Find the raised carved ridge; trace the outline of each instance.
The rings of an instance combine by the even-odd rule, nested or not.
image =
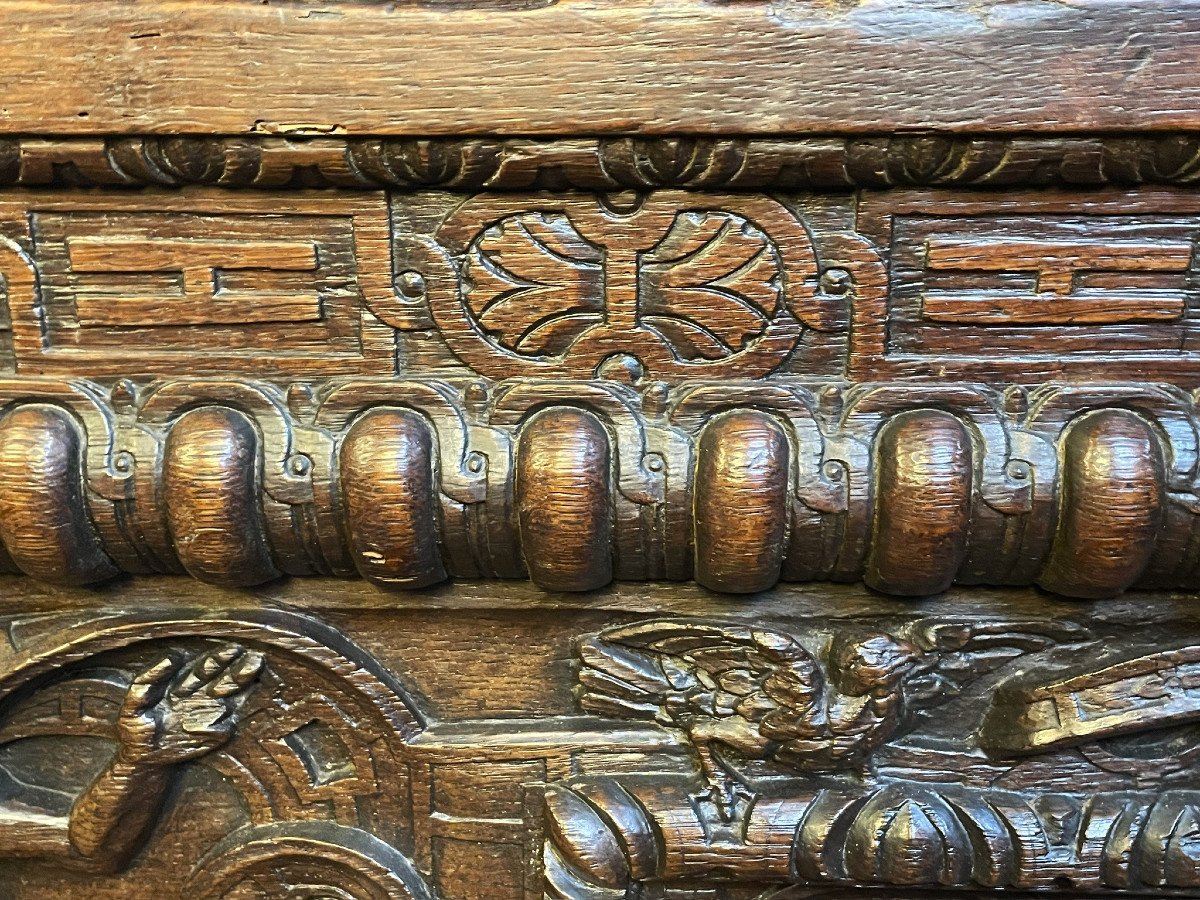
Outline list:
[[[967,384],[819,385],[796,380],[632,388],[609,382],[366,380],[291,385],[219,380],[114,385],[15,378],[0,384],[0,532],[10,568],[65,585],[96,583],[118,572],[183,572],[217,584],[252,586],[283,575],[359,574],[384,587],[423,587],[446,578],[532,578],[548,589],[589,590],[615,580],[696,579],[714,590],[747,593],[784,581],[859,581],[888,594],[922,597],[959,584],[1038,585],[1071,597],[1108,598],[1132,587],[1193,588],[1200,577],[1198,459],[1200,411],[1192,394],[1137,382],[998,390]]]
[[[710,838],[707,823],[698,815],[685,782],[628,778],[571,782],[550,788],[547,806],[546,897],[555,900],[612,900],[641,882],[778,881],[981,889],[1141,891],[1193,889],[1200,885],[1200,864],[1193,834],[1200,816],[1200,792],[1185,790],[1157,793],[1103,792],[1087,796],[1034,798],[1016,792],[897,782],[873,789],[811,787],[788,797],[760,798],[736,837]]]
[[[477,190],[579,189],[595,191],[673,187],[695,190],[887,188],[905,186],[964,186],[987,187],[1124,184],[1194,184],[1200,176],[1200,136],[1190,133],[1130,135],[961,136],[936,134],[853,137],[753,138],[672,137],[652,138],[569,138],[550,140],[493,137],[403,138],[153,136],[101,138],[0,138],[0,185],[167,186],[202,184],[234,188],[318,187]]]

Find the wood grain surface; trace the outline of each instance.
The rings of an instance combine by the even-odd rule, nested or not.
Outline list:
[[[0,900],[617,900],[735,900],[1200,895],[1200,100],[1200,0],[93,0],[8,0],[0,19]]]
[[[258,500],[260,459],[256,429],[246,416],[235,410],[209,406],[188,411],[172,426],[163,449],[163,490],[175,498],[168,515],[174,549],[184,567],[196,577],[232,585],[256,584],[279,575],[271,560]]]
[[[587,135],[556,137],[445,136],[211,135],[138,134],[94,136],[18,135],[0,138],[0,184],[121,187],[208,184],[234,189],[308,187],[479,190],[578,189],[596,191],[669,187],[697,190],[740,189],[841,189],[857,187],[952,186],[993,187],[1067,185],[1095,187],[1107,184],[1192,184],[1200,163],[1200,135],[1195,131],[989,134],[930,132],[867,134],[708,135],[695,133],[656,135]]]
[[[1200,42],[1196,5],[1190,2],[988,2],[977,4],[783,2],[771,4],[701,0],[565,0],[525,4],[223,3],[87,3],[21,0],[0,5],[0,82],[7,86],[0,110],[0,131],[67,134],[154,133],[542,134],[700,132],[762,134],[914,131],[1087,131],[1200,127],[1200,89],[1191,70]]]
[[[363,577],[376,583],[423,587],[445,580],[446,574],[439,554],[437,519],[434,507],[432,441],[429,426],[414,413],[384,409],[370,413],[356,421],[342,442],[339,455],[340,479],[347,509],[355,511],[347,518],[347,531],[357,569]]]
[[[595,416],[576,408],[552,407],[535,414],[524,427],[515,454],[515,484],[521,485],[516,503],[522,544],[530,575],[554,590],[587,591],[606,585],[612,578],[611,542],[612,536],[610,484],[611,450],[606,429]]]
[[[1184,679],[1200,655],[1200,623],[1191,597],[1165,594],[1104,605],[1055,600],[1032,590],[951,589],[943,598],[900,606],[858,585],[783,587],[747,597],[722,597],[695,585],[629,584],[575,597],[483,582],[390,596],[364,580],[298,579],[250,591],[142,577],[96,591],[0,576],[0,758],[15,798],[0,800],[0,884],[12,900],[73,896],[129,900],[311,894],[367,900],[529,900],[533,897],[585,897],[651,884],[665,900],[776,895],[794,880],[814,890],[906,885],[957,898],[1003,886],[1061,892],[1066,877],[1085,891],[1191,894],[1198,883],[1185,848],[1171,837],[1196,814],[1196,775],[1177,766],[1195,752],[1194,726],[1200,707]],[[723,773],[736,776],[727,819],[704,790]],[[99,836],[92,858],[68,844],[68,833]],[[703,768],[710,743],[726,756],[719,769]],[[105,827],[113,821],[152,823],[153,831]],[[198,729],[215,718],[227,727],[197,738]]]
[[[776,378],[757,385],[709,383],[635,392],[620,383],[345,378],[316,396],[301,382],[285,389],[268,381],[180,379],[105,392],[98,383],[0,379],[0,502],[8,512],[0,536],[18,570],[52,582],[98,583],[119,573],[189,572],[201,581],[249,587],[283,576],[360,575],[390,590],[416,589],[449,580],[528,577],[547,591],[591,591],[616,580],[695,579],[712,590],[751,594],[783,581],[860,581],[890,595],[926,597],[958,584],[1037,585],[1067,596],[1096,599],[1144,588],[1194,589],[1200,582],[1200,501],[1194,484],[1200,412],[1195,396],[1166,386],[1125,382],[996,389],[973,384],[839,384]],[[59,405],[29,402],[30,391]]]
[[[102,549],[101,542],[83,506],[84,490],[80,468],[83,439],[68,414],[52,406],[33,405],[13,411],[0,420],[0,483],[0,532],[10,559],[26,572],[36,572],[47,582],[74,585],[112,576],[117,569]]]

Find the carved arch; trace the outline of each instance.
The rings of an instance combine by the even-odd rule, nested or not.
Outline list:
[[[374,659],[337,630],[312,617],[285,610],[155,612],[101,614],[79,622],[57,615],[9,622],[7,647],[0,646],[0,749],[26,738],[70,735],[97,738],[115,737],[115,717],[133,674],[164,654],[199,643],[234,642],[261,652],[267,661],[263,678],[246,705],[238,731],[226,746],[197,763],[221,775],[244,811],[244,820],[219,841],[193,846],[194,878],[207,884],[205,898],[237,896],[244,885],[270,875],[279,891],[334,887],[353,898],[431,898],[424,876],[412,864],[412,806],[405,745],[426,726],[420,698]],[[358,879],[348,888],[340,883],[351,869]],[[263,845],[263,835],[272,835],[271,847]],[[172,840],[161,830],[156,840]]]

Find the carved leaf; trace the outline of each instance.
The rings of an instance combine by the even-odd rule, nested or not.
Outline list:
[[[682,359],[722,359],[741,351],[762,334],[779,311],[783,300],[782,268],[778,250],[763,231],[743,217],[727,213],[705,211],[680,214],[663,240],[641,260],[641,324],[659,331]]]
[[[584,239],[564,214],[527,213],[504,218],[487,229],[471,245],[465,266],[464,296],[469,310],[477,325],[503,348],[527,356],[552,356],[562,354],[579,335],[603,319],[603,252]]]

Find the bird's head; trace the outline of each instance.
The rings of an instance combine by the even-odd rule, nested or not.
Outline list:
[[[831,650],[831,669],[837,680],[837,686],[842,693],[852,696],[860,696],[874,691],[894,689],[906,676],[917,668],[924,655],[916,645],[883,633],[836,638]]]

